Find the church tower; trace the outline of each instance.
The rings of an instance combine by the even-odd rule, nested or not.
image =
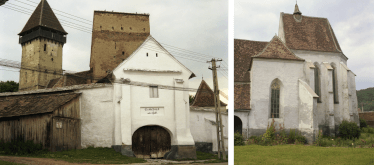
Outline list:
[[[22,47],[22,58],[21,63],[22,67],[20,71],[19,87],[19,91],[42,89],[46,88],[49,80],[60,77],[62,73],[62,52],[63,46],[66,42],[66,37],[67,33],[63,28],[51,8],[46,0],[42,0],[40,2],[22,30],[19,34],[19,42]]]

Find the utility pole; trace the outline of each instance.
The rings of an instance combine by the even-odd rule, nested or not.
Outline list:
[[[218,157],[220,159],[226,160],[226,155],[225,151],[224,138],[223,132],[222,119],[220,109],[221,109],[220,98],[220,93],[218,85],[217,73],[217,69],[220,66],[216,67],[216,61],[223,61],[218,59],[217,60],[213,58],[212,60],[207,62],[208,63],[212,62],[212,67],[208,69],[212,70],[213,75],[214,91],[214,96],[216,115],[216,119],[217,139]]]

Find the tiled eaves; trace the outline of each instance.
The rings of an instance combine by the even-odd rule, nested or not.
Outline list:
[[[27,91],[16,92],[12,92],[0,93],[0,97],[7,96],[24,95],[30,94],[45,93],[50,93],[64,91],[78,90],[85,89],[101,88],[106,87],[110,87],[114,86],[112,84],[100,83],[97,83],[93,84],[84,84],[69,86],[54,88],[43,89]]]

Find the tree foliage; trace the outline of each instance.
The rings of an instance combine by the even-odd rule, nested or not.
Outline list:
[[[12,81],[5,81],[7,82],[0,81],[0,93],[7,92],[17,92],[19,87],[19,83]]]
[[[357,91],[358,107],[361,108],[362,108],[362,104],[363,106],[364,111],[374,111],[374,88],[368,88],[366,89],[365,89]]]
[[[195,97],[194,95],[189,95],[189,101],[190,105],[193,104]]]

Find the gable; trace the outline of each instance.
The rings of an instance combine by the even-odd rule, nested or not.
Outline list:
[[[150,35],[143,43],[142,45],[138,47],[136,51],[135,51],[125,60],[113,70],[113,74],[120,70],[129,71],[137,71],[167,73],[183,73],[187,72],[191,75],[190,78],[195,77],[195,75],[186,67],[181,63],[164,48]]]
[[[212,90],[204,80],[203,79],[199,87],[197,92],[196,93],[194,101],[192,105],[190,106],[203,107],[215,107],[214,94],[214,93]],[[221,106],[227,106],[227,104],[226,104],[221,101],[220,102]]]
[[[326,18],[310,17],[306,16],[302,16],[302,20],[298,21],[297,22],[292,14],[285,14],[281,13],[281,19],[283,26],[284,33],[279,33],[282,34],[281,38],[283,38],[288,48],[292,49],[303,50],[321,51],[328,52],[342,52],[340,46],[338,42],[331,26]]]

